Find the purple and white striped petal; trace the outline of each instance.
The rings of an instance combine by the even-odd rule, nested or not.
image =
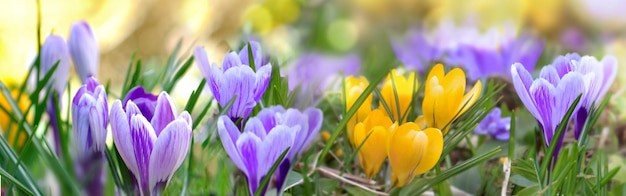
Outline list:
[[[139,169],[138,163],[135,159],[135,154],[134,150],[133,141],[130,130],[129,118],[126,113],[122,108],[121,101],[117,100],[113,104],[111,108],[111,127],[113,139],[116,146],[118,152],[124,161],[128,169],[133,173],[137,173]]]
[[[261,67],[257,67],[257,70],[255,74],[256,80],[256,84],[254,88],[254,100],[257,102],[261,99],[268,86],[271,75],[272,70],[272,66],[273,65],[269,64]]]
[[[248,132],[243,132],[240,136],[236,143],[236,147],[238,150],[243,164],[246,169],[244,172],[248,178],[248,182],[251,195],[254,193],[259,186],[262,175],[265,175],[267,170],[261,167],[263,163],[262,157],[268,156],[265,151],[268,148],[264,148],[261,139],[252,133]]]
[[[163,188],[180,165],[181,165],[185,158],[189,149],[192,135],[191,125],[186,120],[181,118],[173,121],[166,126],[154,143],[154,147],[150,156],[149,169],[149,178],[150,190],[155,190],[155,187],[159,184],[163,184]]]
[[[154,144],[156,142],[157,138],[153,128],[150,124],[143,116],[139,115],[135,115],[131,117],[130,124],[130,134],[135,157],[134,158],[137,164],[138,168],[137,173],[133,173],[137,178],[138,183],[140,187],[141,192],[145,195],[150,192],[150,174],[149,172],[150,160]]]
[[[242,65],[243,64],[247,64],[247,62],[242,62],[239,57],[237,53],[233,52],[230,52],[225,56],[223,61],[221,70],[224,71],[225,71],[233,67]]]
[[[175,120],[177,114],[176,107],[171,98],[168,94],[162,92],[158,97],[155,110],[154,116],[151,121],[151,125],[152,125],[155,131],[157,136],[159,136],[162,130],[171,122]]]
[[[234,163],[242,172],[247,173],[247,169],[239,153],[236,143],[241,135],[241,133],[235,124],[226,116],[221,116],[218,120],[217,125],[218,129],[218,133],[222,142],[222,144],[226,152]]]
[[[534,102],[531,98],[530,92],[530,88],[533,83],[533,79],[529,72],[519,63],[516,63],[511,66],[512,81],[518,95],[531,114],[536,117],[540,115],[536,107]]]

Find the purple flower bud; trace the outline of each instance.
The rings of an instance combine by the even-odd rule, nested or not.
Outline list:
[[[86,185],[84,189],[86,195],[102,195],[103,191],[105,175],[103,175],[105,163],[104,157],[104,153],[107,131],[106,129],[108,121],[108,109],[107,98],[104,86],[100,85],[93,77],[88,77],[84,86],[80,87],[73,99],[72,106],[72,116],[74,136],[73,142],[76,144],[76,174],[81,182],[85,182]]]
[[[42,71],[40,74],[40,79],[44,77],[47,72],[58,62],[59,63],[53,75],[51,80],[55,80],[53,86],[57,94],[61,95],[64,91],[69,77],[69,57],[69,50],[66,43],[62,37],[54,35],[49,35],[44,43],[41,48],[41,59],[40,63]]]
[[[280,155],[287,147],[291,147],[285,158],[281,162],[274,175],[276,178],[277,192],[281,192],[281,188],[292,164],[295,163],[295,159],[313,140],[320,130],[323,117],[321,110],[314,108],[310,108],[302,112],[295,109],[289,109],[285,110],[282,106],[275,106],[261,110],[257,116],[250,118],[247,122],[243,132],[238,128],[230,118],[223,116],[218,119],[218,131],[225,150],[236,166],[245,174],[248,182],[251,195],[260,188],[266,191],[267,187],[259,187],[261,180],[267,173],[272,166],[278,159]]]
[[[116,100],[113,104],[111,110],[111,126],[114,142],[120,155],[136,180],[142,195],[156,194],[161,193],[176,170],[182,163],[189,149],[192,133],[192,119],[188,112],[184,110],[179,116],[173,102],[167,93],[163,92],[158,97],[153,112],[151,120],[148,119],[146,111],[142,111],[134,101],[138,99],[129,99],[123,108],[121,100]]]
[[[232,119],[244,118],[248,116],[257,103],[262,97],[268,85],[272,68],[270,64],[262,65],[256,65],[256,74],[248,64],[247,55],[242,55],[246,50],[239,54],[232,52],[226,55],[220,69],[217,65],[210,65],[208,58],[205,52],[201,47],[197,47],[194,52],[196,63],[199,67],[203,75],[207,80],[210,90],[220,106],[224,107],[229,103],[232,98],[236,96],[235,100],[227,115]],[[253,47],[253,55],[256,61],[258,55],[260,58],[260,47],[254,48],[255,43],[250,43]]]
[[[71,55],[76,71],[79,75],[81,80],[84,81],[87,77],[92,76],[96,76],[97,74],[99,63],[99,51],[97,42],[88,23],[85,21],[79,21],[74,23],[73,22],[71,29],[68,41],[69,48]]]
[[[50,124],[53,130],[54,143],[54,147],[58,156],[61,156],[60,141],[59,128],[57,120],[55,102],[54,103],[55,98],[61,103],[62,94],[65,90],[69,76],[69,51],[66,43],[61,36],[49,35],[41,48],[40,61],[40,80],[51,70],[54,65],[58,63],[58,65],[51,78],[53,91],[57,95],[56,97],[52,96],[46,98],[48,102],[46,110],[50,118]]]

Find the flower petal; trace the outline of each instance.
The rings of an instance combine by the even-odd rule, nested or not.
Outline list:
[[[84,81],[89,77],[97,74],[99,62],[99,51],[97,42],[88,23],[83,20],[82,21],[74,22],[71,27],[70,34],[68,40],[69,49],[75,68],[79,75],[81,80]]]
[[[239,155],[242,159],[241,158],[242,162],[246,169],[243,171],[248,178],[248,182],[251,194],[254,194],[259,185],[263,175],[265,175],[264,170],[265,172],[269,169],[262,168],[266,164],[261,161],[262,157],[269,157],[266,152],[262,142],[257,136],[252,133],[244,132],[240,136],[236,143],[236,147],[239,151]]]
[[[186,121],[182,119],[176,119],[165,127],[154,144],[154,147],[150,156],[149,165],[149,174],[150,190],[153,190],[157,183],[169,181],[171,177],[184,160],[190,147],[191,137],[191,130]]]
[[[176,107],[171,98],[165,91],[159,94],[157,101],[155,109],[154,116],[151,121],[151,124],[153,127],[157,136],[159,136],[162,130],[171,122],[176,118],[177,114]]]
[[[229,54],[228,52],[224,58],[222,65],[222,70],[224,71],[229,69],[235,66],[239,66],[243,64],[241,63],[247,63],[245,62],[241,62],[238,55],[234,52],[230,52]]]
[[[425,148],[425,153],[422,159],[415,170],[413,175],[418,175],[426,172],[433,168],[438,162],[441,156],[443,148],[444,141],[443,136],[440,130],[433,128],[428,128],[422,131],[427,137],[428,139],[428,144]]]
[[[140,190],[145,193],[145,192],[150,190],[149,183],[149,171],[150,157],[153,149],[153,145],[157,139],[157,137],[153,129],[150,124],[143,116],[139,115],[135,115],[131,117],[130,124],[130,135],[132,139],[132,143],[122,144],[123,145],[132,145],[134,150],[135,157],[134,158],[137,164],[138,168],[137,173],[134,173],[140,186]]]
[[[269,82],[271,76],[272,68],[271,64],[266,65],[268,66],[257,67],[256,74],[255,73],[256,80],[256,84],[254,90],[254,99],[255,101],[259,101],[262,97],[266,90],[268,86]]]
[[[207,55],[205,51],[202,47],[198,46],[194,49],[194,56],[195,62],[199,69],[201,73],[207,80],[207,83],[210,77],[211,69],[210,71],[211,65]]]
[[[116,100],[113,104],[111,108],[111,112],[110,116],[111,120],[111,127],[113,139],[118,152],[124,161],[128,169],[134,174],[138,173],[138,165],[135,159],[135,153],[134,147],[132,144],[133,139],[130,132],[129,119],[123,109],[120,100]]]
[[[512,81],[518,95],[523,103],[527,108],[531,114],[532,114],[536,117],[540,115],[534,103],[533,99],[531,97],[529,89],[533,83],[533,79],[526,69],[521,64],[517,63],[511,66]]]
[[[247,168],[244,164],[241,156],[236,146],[236,142],[237,142],[241,134],[239,130],[231,120],[226,116],[221,116],[218,120],[217,125],[218,129],[218,133],[222,142],[221,142],[226,152],[235,165],[239,168],[242,172],[247,173]]]

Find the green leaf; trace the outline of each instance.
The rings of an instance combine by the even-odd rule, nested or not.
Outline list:
[[[6,171],[1,167],[0,168],[0,176],[5,179],[7,180],[11,183],[17,186],[20,190],[29,195],[35,195],[35,192],[32,191],[15,178]]]
[[[530,180],[526,178],[521,175],[513,175],[510,179],[511,182],[518,186],[524,187],[528,187],[537,186],[537,182],[533,181]]]
[[[351,195],[368,196],[375,196],[377,195],[369,191],[359,188],[359,187],[347,185],[342,188]]]
[[[171,92],[174,87],[176,84],[180,79],[188,70],[192,64],[194,60],[194,56],[192,56],[187,59],[187,60],[176,72],[171,80],[168,81],[164,86],[164,91],[169,92]]]
[[[523,189],[515,194],[516,195],[524,196],[526,195],[530,196],[531,195],[539,195],[540,187],[538,186],[530,186],[532,187],[528,187],[524,189]]]

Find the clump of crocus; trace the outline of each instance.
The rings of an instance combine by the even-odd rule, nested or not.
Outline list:
[[[240,130],[229,117],[223,116],[218,119],[218,131],[225,150],[234,163],[245,175],[248,182],[250,194],[254,194],[260,188],[264,193],[267,187],[259,187],[262,180],[275,162],[280,162],[278,168],[275,173],[277,191],[281,192],[282,185],[292,164],[295,162],[295,158],[310,144],[318,133],[323,119],[321,110],[314,108],[310,108],[302,112],[295,109],[285,109],[279,106],[262,109],[256,117],[249,118],[243,131]],[[290,148],[288,153],[283,160],[278,160],[279,156],[288,148]]]
[[[387,151],[390,165],[392,169],[392,181],[396,187],[401,187],[407,184],[416,176],[426,172],[433,168],[438,162],[443,150],[443,136],[440,130],[435,128],[427,128],[422,130],[418,125],[412,122],[408,122],[392,129],[387,144]]]
[[[501,117],[501,112],[500,108],[494,108],[477,126],[474,130],[474,133],[480,135],[489,135],[499,140],[508,140],[510,136],[510,127],[511,117]]]
[[[182,163],[189,149],[192,133],[192,119],[188,112],[184,111],[179,115],[173,102],[167,93],[162,92],[154,102],[149,101],[153,95],[146,97],[135,96],[139,94],[128,94],[136,97],[129,99],[124,107],[120,100],[116,100],[111,107],[111,127],[115,144],[120,155],[136,181],[140,195],[160,195],[167,185],[173,174]],[[137,102],[151,106],[145,107],[139,107],[134,100],[142,100]]]
[[[359,77],[349,76],[344,81],[344,85],[345,92],[344,92],[346,104],[345,110],[348,111],[354,104],[358,98],[369,84],[368,80],[364,76]],[[352,145],[355,145],[353,135],[353,131],[356,124],[363,121],[371,111],[372,100],[372,96],[369,94],[365,101],[359,107],[357,111],[352,118],[348,121],[347,128],[348,138]]]
[[[390,134],[390,130],[393,124],[387,113],[380,109],[375,109],[365,118],[364,122],[360,122],[355,126],[353,135],[354,141],[353,147],[357,148],[358,146],[362,145],[358,153],[361,167],[369,178],[371,178],[378,173],[387,156],[386,145],[387,139]]]
[[[590,112],[598,106],[609,89],[616,77],[617,71],[617,61],[615,57],[611,56],[606,56],[599,62],[595,57],[589,56],[580,57],[579,55],[575,53],[557,57],[553,63],[554,66],[559,76],[562,77],[569,72],[576,72],[588,76],[585,81],[586,93],[584,93],[583,98],[580,103],[582,108],[572,115],[575,123],[575,139],[579,138],[586,121],[590,114]]]
[[[84,82],[88,77],[92,76],[96,76],[98,70],[99,62],[99,51],[96,39],[89,25],[86,21],[79,21],[73,23],[71,28],[69,37],[68,42],[69,49],[76,71],[79,75],[81,80]]]
[[[105,163],[104,156],[105,143],[107,132],[106,128],[108,123],[108,109],[107,98],[104,86],[100,85],[92,76],[86,79],[86,84],[80,87],[73,99],[72,104],[72,115],[74,138],[73,140],[76,145],[76,174],[79,180],[85,184],[84,190],[84,194],[91,195],[102,195],[104,186],[105,175],[103,175]]]
[[[584,75],[578,72],[572,71],[557,71],[554,65],[548,65],[542,68],[539,78],[534,80],[528,71],[523,65],[516,63],[511,66],[512,81],[519,97],[528,110],[535,118],[544,134],[547,147],[552,141],[558,126],[565,116],[568,110],[578,96],[586,92],[586,87],[585,80],[591,79],[594,75]],[[557,143],[554,156],[559,152],[563,137],[557,139]],[[581,104],[577,104],[573,114],[577,112]],[[569,119],[564,120],[569,121]]]
[[[408,77],[398,74],[394,68],[391,72],[385,81],[381,90],[382,97],[381,98],[382,100],[380,105],[383,106],[383,102],[388,106],[389,112],[391,112],[390,116],[392,117],[393,121],[402,123],[406,121],[410,109],[413,102],[413,95],[418,89],[418,83],[415,76],[415,73],[411,72]]]
[[[51,96],[47,98],[48,103],[47,106],[47,112],[50,117],[50,123],[53,130],[54,141],[55,148],[57,155],[61,154],[59,127],[56,114],[57,112],[54,100],[56,99],[60,105],[62,94],[65,90],[66,85],[69,78],[69,63],[70,59],[69,50],[66,43],[62,37],[54,35],[49,35],[41,48],[40,61],[41,70],[40,74],[41,80],[58,62],[58,64],[52,76],[53,84],[52,83],[53,92],[57,96]]]
[[[195,60],[203,75],[206,79],[210,90],[221,107],[225,107],[234,97],[235,99],[232,106],[226,114],[234,121],[240,118],[246,118],[262,97],[268,85],[272,69],[270,63],[262,64],[263,60],[260,46],[255,42],[250,42],[255,70],[251,69],[246,46],[239,54],[232,52],[228,53],[224,58],[221,68],[214,64],[211,65],[204,49],[198,46],[194,52]]]
[[[474,86],[469,92],[465,94],[466,82],[465,74],[461,68],[455,68],[446,74],[444,72],[444,68],[442,64],[437,64],[430,72],[426,80],[424,96],[422,107],[423,117],[428,127],[437,128],[442,130],[445,135],[450,128],[449,124],[455,120],[474,104],[479,97],[482,87],[481,82],[477,81]]]

